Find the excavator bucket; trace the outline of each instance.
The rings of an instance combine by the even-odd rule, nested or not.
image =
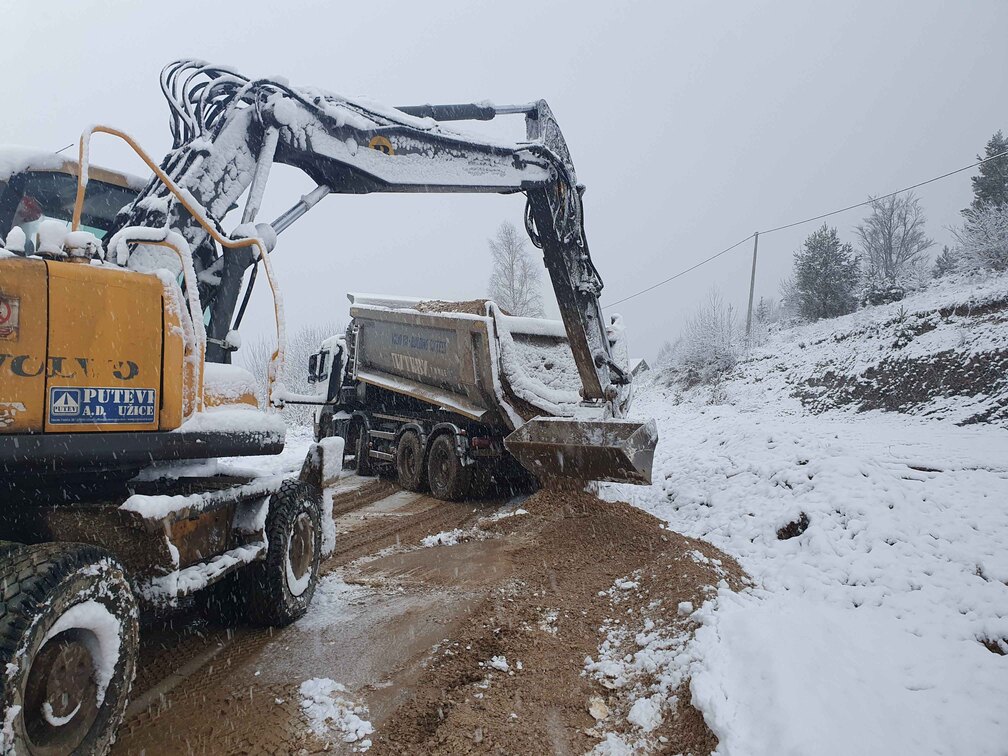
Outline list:
[[[646,422],[619,419],[593,420],[537,417],[518,428],[504,440],[505,447],[528,470],[541,479],[561,478],[629,483],[646,485],[651,483],[653,458],[657,440],[657,432],[654,420]]]

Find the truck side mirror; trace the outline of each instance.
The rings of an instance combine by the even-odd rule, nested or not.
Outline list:
[[[326,380],[328,377],[328,372],[326,369],[326,359],[328,356],[328,350],[321,350],[320,352],[313,354],[309,357],[308,368],[308,383],[313,384]]]

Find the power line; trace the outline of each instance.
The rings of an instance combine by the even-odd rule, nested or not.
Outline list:
[[[605,305],[608,308],[629,300],[663,285],[674,280],[731,251],[753,237],[751,233],[750,235],[721,251],[666,279],[628,296],[615,302]]]
[[[1008,149],[1000,153],[980,160],[971,164],[928,179],[895,191],[839,209],[794,222],[775,227],[758,233],[764,235],[791,228],[846,212],[850,210],[869,205],[873,202],[891,197],[949,177],[974,168],[988,162],[1008,155]],[[674,280],[696,269],[733,250],[756,235],[750,235],[729,247],[681,271],[670,277],[614,302],[604,305],[605,308],[610,308],[639,296]]]
[[[920,182],[899,190],[833,211],[795,222],[758,232],[763,235],[790,228],[807,223],[819,220],[857,208],[869,205],[875,201],[886,199],[894,196],[949,177],[956,174],[969,170],[989,161],[1008,155],[1008,150],[1002,152],[969,165]]]

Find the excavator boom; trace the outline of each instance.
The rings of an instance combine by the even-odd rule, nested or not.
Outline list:
[[[178,61],[162,71],[161,85],[172,111],[173,148],[162,164],[163,170],[204,209],[211,221],[218,224],[243,195],[247,197],[241,223],[254,222],[272,162],[297,166],[319,184],[318,189],[274,223],[272,232],[280,231],[326,194],[463,192],[468,193],[524,193],[528,199],[524,222],[534,244],[541,248],[580,377],[584,402],[595,418],[620,417],[629,399],[630,379],[613,354],[599,299],[603,283],[591,260],[584,229],[582,193],[566,143],[551,111],[543,99],[526,105],[498,107],[490,104],[423,105],[392,108],[311,88],[297,88],[278,80],[251,80],[232,71],[195,61]],[[211,312],[207,332],[207,360],[229,362],[227,335],[245,308],[239,302],[244,274],[256,261],[251,249],[221,250],[162,182],[155,178],[117,221],[119,227],[168,225],[180,231],[192,248],[203,307]],[[444,127],[442,121],[487,120],[502,114],[524,114],[527,138],[519,143],[482,139]],[[584,437],[604,436],[604,422]],[[516,440],[515,453],[521,460],[523,445]]]

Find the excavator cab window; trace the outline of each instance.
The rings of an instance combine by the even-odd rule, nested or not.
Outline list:
[[[72,219],[78,179],[72,174],[55,171],[28,171],[11,177],[0,194],[0,228],[5,236],[15,226],[21,227],[26,236],[25,254],[34,254],[37,231],[43,221],[53,219],[64,222],[69,226]],[[134,200],[137,194],[134,190],[92,179],[88,183],[80,226],[101,239],[108,232],[119,210]]]

